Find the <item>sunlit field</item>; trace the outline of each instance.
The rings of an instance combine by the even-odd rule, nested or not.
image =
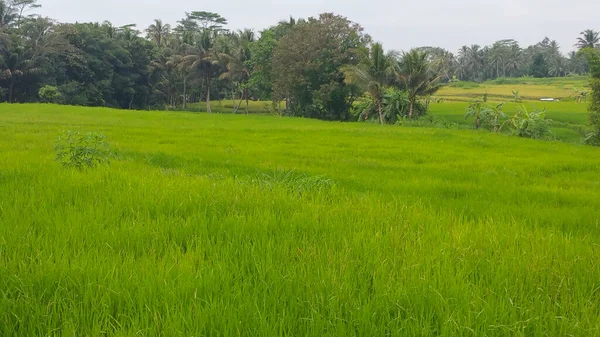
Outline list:
[[[490,104],[505,103],[504,112],[509,116],[515,114],[519,107],[524,107],[529,111],[546,109],[546,117],[553,121],[551,129],[554,138],[561,141],[575,143],[580,143],[589,131],[588,122],[587,99],[576,100],[577,92],[588,91],[588,78],[584,76],[560,78],[519,78],[499,79],[482,83],[460,82],[454,85],[446,85],[431,99],[430,108],[428,115],[436,119],[466,127],[473,124],[472,119],[465,119],[465,112],[470,102],[483,99],[485,93]],[[249,113],[278,115],[278,109],[272,102],[264,101],[249,101]],[[212,111],[219,113],[233,113],[234,107],[238,105],[240,101],[223,100],[211,102]],[[188,108],[193,111],[206,111],[206,102],[188,104]],[[245,101],[236,113],[245,114]],[[557,100],[553,102],[542,102],[540,98],[553,98]],[[513,91],[519,92],[516,102]],[[281,102],[281,108],[285,108],[285,102]]]
[[[574,101],[578,92],[588,90],[588,78],[584,76],[577,77],[557,78],[544,78],[540,79],[532,78],[502,78],[482,83],[461,82],[445,86],[436,95],[437,98],[441,98],[448,101],[471,101],[475,99],[480,99],[487,93],[489,100],[495,102],[507,102],[514,101],[515,97],[514,92],[518,92],[519,100],[528,101],[538,101],[542,98],[552,98],[560,100]]]
[[[271,116],[126,111],[46,105],[0,105],[0,336],[600,336],[600,149],[558,142],[536,141],[481,131],[420,128],[353,123],[335,123]],[[104,133],[115,154],[109,165],[81,172],[60,167],[54,160],[54,140],[65,130]]]

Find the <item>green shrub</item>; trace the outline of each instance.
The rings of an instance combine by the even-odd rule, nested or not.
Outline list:
[[[67,131],[57,138],[55,150],[56,150],[56,159],[64,168],[74,168],[81,171],[90,168],[94,168],[100,165],[108,164],[111,155],[110,146],[103,134],[95,133],[85,133]]]
[[[38,93],[40,100],[44,103],[60,103],[62,96],[60,92],[57,87],[48,85],[41,87]]]
[[[506,122],[513,127],[517,136],[525,138],[540,139],[551,138],[552,134],[550,130],[551,120],[545,118],[546,110],[547,109],[539,110],[535,107],[533,111],[528,111],[525,106],[519,106],[516,114]]]
[[[588,134],[584,140],[584,144],[594,146],[600,146],[600,133],[596,132],[592,132]]]

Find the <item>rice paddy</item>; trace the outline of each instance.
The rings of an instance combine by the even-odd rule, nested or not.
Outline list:
[[[600,336],[600,149],[559,142],[535,141],[481,131],[383,126],[360,123],[332,123],[274,116],[135,111],[44,105],[0,105],[0,336]],[[108,165],[84,171],[62,168],[54,159],[55,139],[66,130],[103,133],[115,152]],[[550,117],[579,122],[583,118],[562,103]],[[443,114],[434,103],[432,114]]]

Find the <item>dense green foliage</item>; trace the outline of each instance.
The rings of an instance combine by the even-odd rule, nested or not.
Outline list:
[[[329,14],[323,14],[317,19],[310,19],[306,22],[296,24],[279,42],[273,53],[273,90],[274,98],[278,100],[286,99],[291,115],[330,120],[347,120],[355,97],[359,94],[354,87],[345,83],[342,67],[355,64],[358,59],[357,51],[368,43],[368,37],[362,33],[362,28],[342,17]]]
[[[591,96],[589,105],[590,119],[590,123],[594,128],[594,132],[589,135],[586,140],[588,144],[600,146],[600,51],[593,48],[584,48],[582,51],[590,65],[590,71],[591,77],[590,82]]]
[[[600,157],[596,148],[532,141],[490,133],[422,128],[401,128],[354,123],[348,124],[271,117],[125,111],[45,105],[0,105],[0,336],[206,336],[596,336],[599,325],[600,191],[597,187]],[[54,161],[53,141],[65,130],[105,133],[117,153],[111,165],[86,171],[66,170]]]
[[[104,164],[108,164],[111,153],[109,144],[104,135],[97,133],[86,133],[66,131],[57,138],[55,149],[56,153],[56,161],[66,168],[74,168],[81,171],[86,169],[93,168]]]
[[[357,120],[355,102],[369,100],[374,107],[368,107],[365,120],[371,118],[370,111],[374,109],[380,123],[393,123],[404,113],[392,113],[396,108],[384,106],[384,92],[391,87],[407,92],[409,103],[407,118],[419,117],[427,110],[430,95],[436,90],[440,82],[458,85],[457,81],[483,81],[491,79],[526,76],[545,77],[587,73],[587,64],[582,56],[574,52],[567,58],[560,53],[558,43],[547,38],[532,46],[521,48],[515,40],[503,40],[486,47],[476,45],[463,47],[456,56],[442,48],[425,47],[403,53],[385,52],[381,44],[373,43],[360,25],[338,15],[327,13],[305,19],[283,21],[257,34],[250,29],[231,31],[227,29],[227,20],[218,14],[204,11],[190,11],[173,26],[158,19],[142,33],[133,24],[115,28],[110,22],[96,23],[59,23],[34,13],[40,5],[37,0],[0,0],[0,100],[10,102],[49,102],[73,105],[100,106],[133,109],[185,109],[200,105],[207,111],[213,111],[214,102],[232,101],[230,112],[250,112],[251,100],[273,102],[269,110],[282,114],[332,120]],[[598,33],[591,29],[581,33],[577,43],[580,48],[598,47]],[[410,57],[423,63],[421,67],[411,67]]]

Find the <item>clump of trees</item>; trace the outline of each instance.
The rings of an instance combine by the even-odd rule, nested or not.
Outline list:
[[[552,138],[552,134],[550,128],[552,120],[546,118],[546,110],[539,110],[535,108],[531,111],[527,109],[525,105],[522,105],[517,108],[517,112],[513,115],[509,116],[503,111],[504,103],[496,104],[490,104],[484,99],[471,102],[466,110],[465,119],[469,118],[473,118],[474,129],[486,129],[495,133],[504,132],[508,132],[520,137],[536,139],[545,139]]]
[[[216,101],[231,101],[231,113],[249,112],[250,100],[273,102],[272,108],[283,115],[298,116],[331,120],[375,120],[381,123],[395,123],[400,118],[416,119],[426,112],[430,96],[444,83],[456,81],[480,81],[502,77],[523,76],[558,76],[587,73],[589,66],[584,57],[576,52],[563,57],[556,42],[547,38],[535,45],[523,48],[514,40],[501,40],[490,46],[465,46],[455,55],[444,49],[433,47],[418,48],[404,53],[385,51],[382,45],[374,42],[360,25],[338,15],[327,13],[314,17],[282,21],[258,34],[249,29],[234,31],[227,29],[227,19],[216,13],[197,11],[186,13],[183,18],[173,25],[157,20],[142,32],[134,24],[117,27],[108,22],[98,23],[62,23],[34,14],[39,5],[38,0],[0,0],[0,101],[15,102],[43,102],[136,109],[188,109],[192,103],[209,111],[224,110],[210,103]],[[598,32],[590,30],[582,32],[577,45],[581,48],[597,48],[600,40]]]
[[[428,98],[441,88],[440,76],[427,58],[429,53],[416,49],[400,55],[394,52],[385,53],[381,44],[376,43],[364,49],[358,64],[343,68],[346,83],[356,85],[369,98],[357,106],[360,120],[366,120],[375,115],[373,111],[377,112],[379,123],[394,123],[400,118],[417,118],[425,113],[426,107],[419,102],[419,98]]]
[[[591,97],[589,105],[590,120],[593,130],[586,138],[586,143],[591,145],[600,146],[600,51],[596,48],[592,48],[592,45],[588,45],[581,50],[581,54],[585,56],[589,64],[591,77],[590,80]]]

